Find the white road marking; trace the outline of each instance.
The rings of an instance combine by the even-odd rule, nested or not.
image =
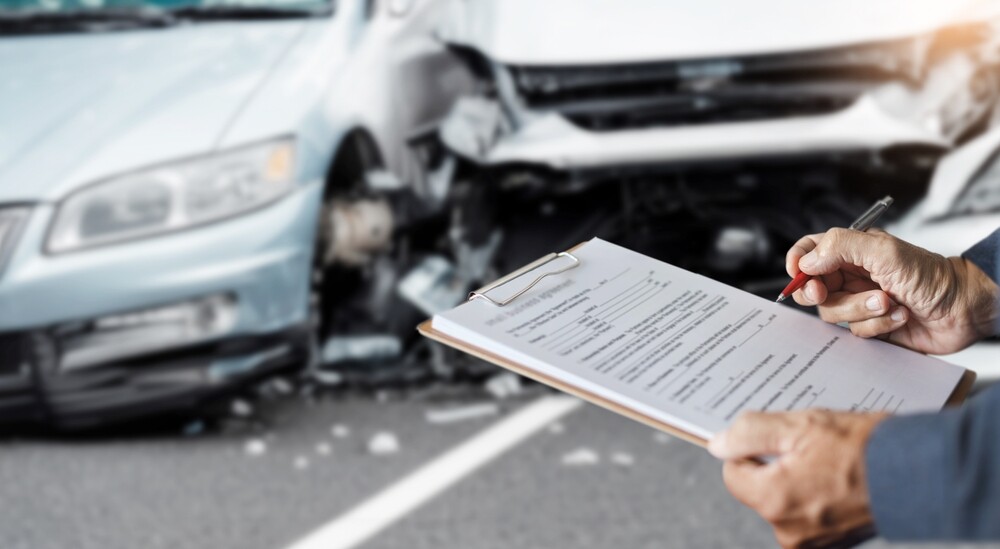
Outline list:
[[[289,549],[346,549],[358,546],[485,464],[534,434],[552,422],[577,409],[583,404],[581,400],[564,396],[545,396],[524,407],[512,415],[500,421],[432,461],[291,545]]]

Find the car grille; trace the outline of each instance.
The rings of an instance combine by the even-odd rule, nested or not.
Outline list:
[[[593,131],[606,131],[636,128],[751,121],[831,113],[846,108],[865,92],[891,79],[917,79],[921,69],[904,54],[908,49],[891,44],[805,53],[606,66],[513,66],[509,68],[522,100],[532,109],[558,112],[577,125]]]
[[[0,377],[23,374],[25,366],[29,359],[28,346],[25,337],[20,334],[0,334]]]

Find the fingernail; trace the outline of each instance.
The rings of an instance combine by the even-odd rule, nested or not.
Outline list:
[[[902,322],[905,318],[905,311],[901,308],[897,308],[891,312],[891,319],[896,322]]]
[[[815,252],[809,252],[804,256],[800,259],[799,264],[800,267],[809,267],[813,266],[816,262],[817,258]]]
[[[880,300],[878,296],[872,295],[874,296],[870,296],[866,302],[866,306],[868,310],[873,311],[877,311],[881,309],[881,304]]]
[[[815,289],[812,285],[807,285],[804,290],[806,296],[811,302],[816,302]]]

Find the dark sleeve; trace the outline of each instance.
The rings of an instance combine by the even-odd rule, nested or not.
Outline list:
[[[963,407],[934,414],[893,417],[879,425],[869,440],[866,452],[867,477],[872,511],[878,533],[888,540],[1000,540],[1000,385],[973,399]]]
[[[980,269],[996,282],[1000,285],[1000,228],[988,237],[971,248],[961,255],[962,257],[977,265]]]

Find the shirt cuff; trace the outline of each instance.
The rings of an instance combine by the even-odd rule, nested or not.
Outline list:
[[[978,267],[989,277],[1000,285],[1000,228],[998,230],[962,254],[963,258],[973,263]]]

